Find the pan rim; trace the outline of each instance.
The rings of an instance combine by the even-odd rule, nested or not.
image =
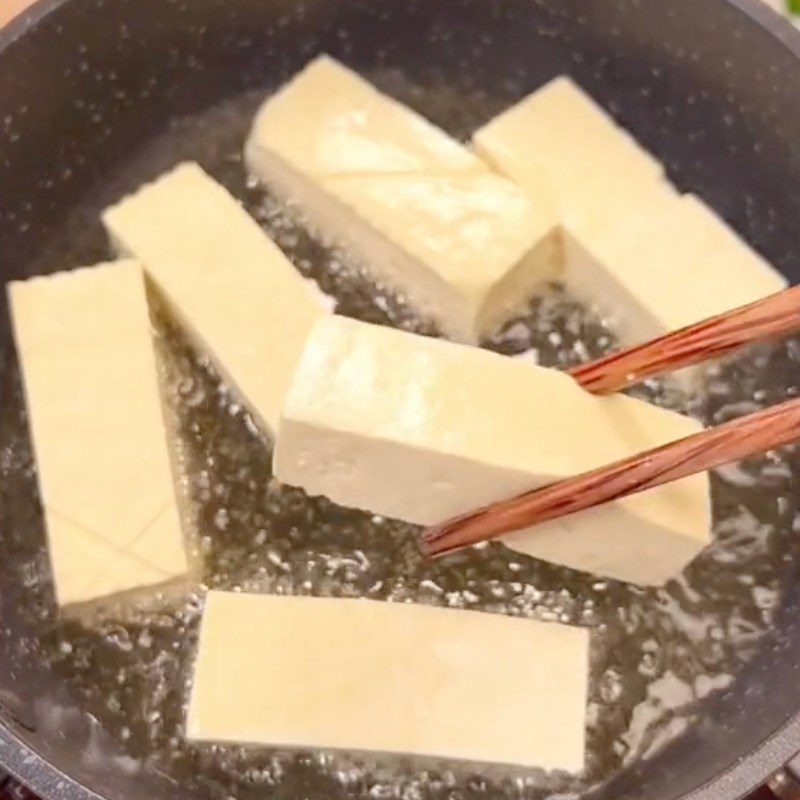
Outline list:
[[[800,752],[800,708],[780,727],[723,771],[692,791],[673,800],[718,800],[722,797],[737,800],[760,786]],[[42,797],[58,800],[109,800],[65,773],[27,744],[4,723],[0,720],[0,768]],[[716,0],[734,8],[771,36],[800,63],[800,32],[787,20],[760,0]],[[36,0],[31,6],[0,29],[0,55],[45,18],[72,0]]]

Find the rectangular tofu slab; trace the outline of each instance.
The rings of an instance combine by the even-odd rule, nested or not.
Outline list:
[[[648,235],[632,239],[620,251],[614,262],[615,280],[608,299],[628,312],[618,327],[630,342],[641,341],[752,302],[779,291],[787,286],[787,280],[755,251],[707,205],[693,195],[684,195],[673,213],[663,217],[660,225]]]
[[[185,579],[189,570],[172,477],[142,270],[137,262],[125,261],[9,283],[8,289],[46,528],[57,603],[66,607]]]
[[[588,180],[611,184],[620,180],[634,183],[659,180],[665,175],[662,164],[617,123],[599,104],[568,77],[562,76],[551,81],[497,116],[474,134],[472,144],[476,153],[524,187],[537,190],[543,172],[554,182],[558,195],[564,199],[569,195],[571,187]]]
[[[662,166],[573,82],[562,76],[533,93],[477,131],[472,142],[478,154],[536,198],[548,180],[552,186],[563,236],[565,281],[572,292],[610,316],[625,344],[637,343],[763,297],[785,287],[785,279],[751,250],[728,226],[694,196],[682,197],[664,178]]]
[[[246,163],[255,176],[283,196],[296,201],[320,234],[352,251],[375,276],[403,292],[420,312],[435,319],[447,335],[472,343],[524,306],[532,293],[556,275],[559,261],[554,212],[549,196],[533,199],[473,155],[469,150],[411,110],[383,94],[335,60],[322,55],[261,106],[245,148]]]
[[[434,756],[574,771],[583,769],[589,633],[580,628],[487,613],[366,600],[258,595],[211,591],[206,600],[187,722],[188,739],[279,746],[336,748]]]
[[[185,162],[104,212],[103,221],[118,252],[138,258],[168,304],[224,378],[237,389],[246,405],[268,434],[274,433],[285,391],[311,325],[324,313],[313,291],[280,250],[231,195],[196,164]]]
[[[702,426],[689,418],[623,395],[599,399],[582,390],[567,374],[538,367],[483,350],[427,338],[334,316],[320,322],[313,330],[289,392],[279,428],[274,464],[278,478],[313,495],[324,495],[338,503],[422,525],[440,523],[450,517],[698,432]],[[535,557],[625,581],[658,586],[677,573],[711,540],[708,477],[703,473],[503,538],[509,547]]]

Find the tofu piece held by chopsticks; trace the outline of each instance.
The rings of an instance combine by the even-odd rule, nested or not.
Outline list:
[[[242,400],[268,433],[274,434],[284,394],[310,328],[324,313],[311,288],[280,250],[231,195],[196,164],[185,162],[104,212],[103,221],[118,252],[137,257],[171,309],[222,374],[240,393]]]
[[[45,521],[56,599],[62,608],[81,605],[119,594],[187,580],[189,567],[179,516],[170,464],[142,269],[137,262],[125,261],[14,282],[8,288]]]
[[[488,613],[358,599],[270,596],[212,591],[207,595],[187,722],[187,737],[193,740],[284,746],[338,748],[445,757],[579,772],[583,768],[589,634],[585,629]]]
[[[319,232],[355,253],[376,276],[404,292],[421,312],[434,318],[447,335],[472,343],[526,305],[530,294],[556,275],[559,265],[554,213],[548,193],[531,200],[515,184],[488,167],[469,150],[410,109],[382,93],[333,59],[322,55],[305,68],[260,108],[245,148],[247,166],[263,182],[300,205]]]
[[[508,109],[474,134],[474,151],[535,198],[544,179],[552,183],[564,242],[565,283],[576,296],[601,308],[609,316],[625,344],[638,343],[761,298],[784,288],[787,282],[707,207],[692,196],[682,197],[665,179],[662,165],[569,78],[557,78]]]
[[[320,322],[313,330],[289,392],[279,428],[274,462],[276,477],[313,495],[325,495],[337,503],[423,525],[435,524],[493,502],[696,433],[702,426],[687,417],[626,396],[596,397],[584,391],[565,373],[537,367],[483,350],[427,338],[334,316]],[[677,574],[711,540],[708,475],[700,474],[505,537],[503,542],[519,552],[581,570],[636,583],[658,585]]]

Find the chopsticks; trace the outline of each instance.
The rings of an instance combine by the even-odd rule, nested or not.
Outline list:
[[[423,536],[423,549],[427,555],[438,556],[520,529],[570,514],[765,451],[800,439],[800,397],[770,408],[750,414],[669,444],[627,458],[597,469],[486,507],[426,530]]]
[[[620,351],[572,369],[570,373],[585,389],[596,394],[614,393],[647,378],[720,357],[748,344],[800,330],[800,285],[782,291],[755,302],[664,335],[649,342]]]
[[[765,451],[800,439],[800,402],[799,398],[742,417],[677,441],[491,505],[429,528],[423,534],[423,549],[427,556],[439,556],[517,530],[567,515]],[[745,345],[800,329],[800,287],[793,287],[746,306],[687,327],[644,344],[613,354],[572,370],[571,375],[586,389],[597,394],[612,393],[643,379],[721,356]]]

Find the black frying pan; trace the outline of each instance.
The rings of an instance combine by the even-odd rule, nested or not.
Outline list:
[[[248,439],[242,413],[223,399],[175,332],[164,338],[164,360],[187,379],[195,410],[182,423],[188,452],[205,471],[197,495],[208,583],[287,588],[304,569],[317,590],[346,593],[373,582],[375,592],[442,603],[434,584],[460,603],[478,607],[519,600],[524,611],[599,625],[593,665],[590,777],[584,782],[422,762],[398,764],[356,755],[321,756],[187,747],[180,742],[181,711],[198,613],[196,600],[178,614],[99,622],[99,630],[57,620],[54,611],[6,308],[0,320],[0,476],[0,762],[46,798],[273,797],[542,797],[569,790],[604,798],[736,798],[746,793],[800,751],[800,536],[793,532],[798,502],[798,464],[793,452],[718,477],[714,499],[721,516],[745,515],[749,525],[720,528],[720,546],[662,592],[646,592],[527,562],[512,581],[508,556],[498,546],[433,567],[419,563],[412,529],[317,503],[269,483],[267,454]],[[359,278],[331,270],[333,257],[286,221],[246,180],[237,154],[257,100],[321,50],[336,55],[461,137],[512,101],[559,73],[570,72],[662,158],[679,187],[701,194],[794,282],[800,278],[800,36],[754,0],[212,0],[46,0],[0,34],[0,272],[3,280],[94,262],[109,255],[96,215],[105,203],[183,157],[196,158],[243,199],[304,271],[339,298],[339,311],[375,320],[413,324],[397,303],[376,304],[374,291]],[[800,388],[800,343],[792,341],[756,352],[725,368],[722,387],[694,410],[714,422],[752,402],[773,402]],[[606,348],[601,326],[564,302],[547,301],[532,308],[520,343],[518,327],[491,342],[506,353],[537,343],[544,363],[569,364],[569,336]]]

